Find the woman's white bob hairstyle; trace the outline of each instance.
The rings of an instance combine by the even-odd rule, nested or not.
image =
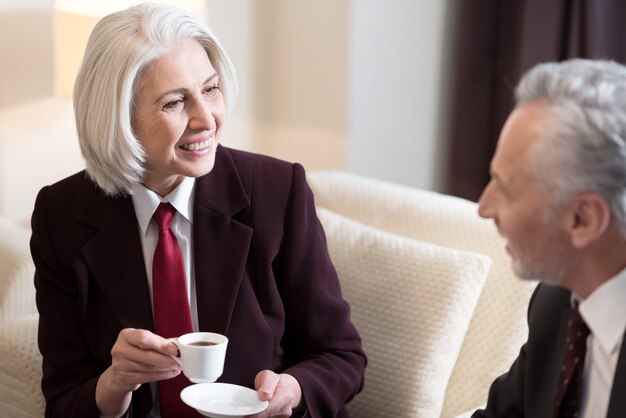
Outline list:
[[[143,182],[145,154],[132,128],[133,99],[140,89],[142,72],[149,64],[177,46],[182,41],[193,39],[203,46],[220,79],[220,89],[224,97],[228,112],[232,109],[237,93],[237,77],[231,61],[217,39],[207,27],[181,9],[167,5],[144,3],[106,16],[96,24],[88,41],[83,62],[76,79],[74,90],[74,107],[78,138],[88,174],[103,191],[110,195],[120,195],[128,193],[134,185]]]

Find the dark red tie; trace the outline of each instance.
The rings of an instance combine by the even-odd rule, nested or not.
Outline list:
[[[584,364],[586,352],[586,344],[590,331],[581,316],[576,306],[571,312],[567,327],[567,335],[564,360],[562,364],[555,406],[555,418],[573,418],[577,417],[579,413],[583,382]]]
[[[176,211],[169,203],[161,203],[153,215],[159,231],[159,237],[153,260],[153,295],[154,325],[156,334],[166,338],[176,337],[192,331],[192,326],[185,275],[181,253],[176,239],[170,228],[171,221]],[[161,418],[184,417],[200,417],[195,411],[182,402],[180,395],[181,390],[191,383],[182,373],[176,377],[158,382]]]

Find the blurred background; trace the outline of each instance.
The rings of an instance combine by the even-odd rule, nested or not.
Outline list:
[[[182,0],[165,2],[181,5],[209,24],[233,60],[240,79],[240,94],[221,143],[302,163],[307,170],[340,169],[411,186],[448,193],[475,200],[488,180],[488,166],[500,129],[513,104],[512,91],[522,73],[537,62],[579,57],[626,59],[626,2],[617,0],[357,0]],[[22,219],[37,190],[82,168],[82,163],[75,140],[70,95],[73,80],[90,29],[103,14],[126,7],[132,0],[0,0],[0,214]]]

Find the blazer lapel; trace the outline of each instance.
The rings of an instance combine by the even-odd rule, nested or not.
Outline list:
[[[194,214],[194,249],[196,288],[199,328],[204,331],[223,333],[227,332],[237,296],[244,273],[253,231],[251,227],[233,219],[233,215],[249,207],[250,201],[244,189],[234,162],[226,149],[219,147],[214,168],[208,175],[198,179],[196,184]]]
[[[98,231],[90,241],[84,245],[81,251],[88,269],[117,318],[123,329],[129,327],[153,330],[150,297],[137,222],[132,201],[129,197],[114,198],[108,197],[94,189],[88,193],[85,209],[81,217],[82,221],[95,227]]]
[[[566,307],[561,310],[561,314],[558,323],[558,328],[554,329],[555,334],[555,339],[546,339],[544,346],[537,349],[534,354],[542,358],[539,364],[541,370],[537,370],[533,373],[534,379],[528,386],[534,388],[534,398],[529,406],[529,416],[546,417],[552,416],[555,402],[560,373],[560,369],[565,355],[565,350],[567,327],[567,323],[569,316],[569,308]]]
[[[251,204],[235,164],[227,150],[219,146],[214,169],[208,174],[198,179],[196,183],[194,211],[194,252],[197,302],[200,330],[226,333],[244,273],[253,232],[252,228],[234,219],[234,215],[248,208]],[[137,222],[132,202],[129,197],[109,198],[94,188],[88,190],[85,206],[81,220],[97,229],[97,233],[81,250],[87,267],[122,326],[153,330],[150,297]]]
[[[626,346],[623,341],[622,344],[618,361],[615,372],[612,388],[607,414],[607,418],[622,418],[626,416],[626,396],[624,396],[624,391],[626,388]]]

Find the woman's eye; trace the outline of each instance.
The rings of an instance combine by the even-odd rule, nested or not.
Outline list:
[[[213,94],[218,92],[219,90],[219,86],[217,85],[212,85],[214,86],[210,86],[205,89],[205,94]]]
[[[176,99],[178,100],[173,100],[169,102],[168,102],[162,107],[165,109],[174,109],[180,106],[184,103],[182,99]]]

